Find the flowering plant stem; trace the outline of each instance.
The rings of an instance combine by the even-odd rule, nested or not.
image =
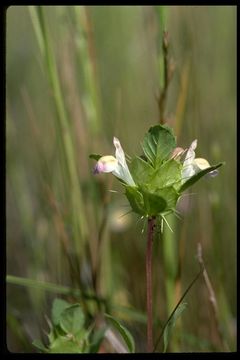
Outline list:
[[[149,352],[153,352],[153,342],[152,321],[152,248],[154,232],[156,218],[154,217],[149,217],[148,220],[147,244],[146,259],[146,276],[147,298],[147,351]]]

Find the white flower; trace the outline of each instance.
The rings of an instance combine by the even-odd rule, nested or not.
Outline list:
[[[97,173],[107,173],[111,172],[112,174],[122,180],[129,185],[133,186],[137,186],[136,185],[131,175],[128,167],[126,161],[124,152],[122,148],[119,140],[115,137],[113,139],[113,143],[116,149],[115,153],[115,157],[111,155],[103,156],[99,159],[95,167],[94,171],[95,175]]]
[[[197,146],[197,139],[195,139],[191,144],[187,152],[185,159],[183,163],[182,176],[182,183],[186,182],[189,178],[193,176],[199,172],[210,167],[212,167],[211,166],[207,160],[202,158],[195,158],[195,150]],[[216,176],[218,173],[217,169],[212,171],[207,174],[211,176]]]

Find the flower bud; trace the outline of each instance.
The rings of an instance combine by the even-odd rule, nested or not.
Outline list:
[[[117,159],[113,156],[112,155],[108,155],[106,156],[102,156],[98,161],[94,169],[94,174],[103,173],[107,173],[111,172],[115,170],[118,164],[118,163]]]

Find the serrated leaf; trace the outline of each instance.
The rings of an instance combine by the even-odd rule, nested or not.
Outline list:
[[[224,165],[224,162],[222,162],[218,164],[205,169],[199,172],[186,181],[180,188],[179,191],[182,192],[186,190],[187,188],[191,186],[195,183],[202,177],[212,171],[215,170],[221,166]]]
[[[176,146],[176,141],[172,129],[165,125],[157,125],[150,128],[148,132],[144,137],[143,141],[142,146],[144,153],[154,168],[156,168],[161,165],[162,162],[168,159],[171,153]]]
[[[154,170],[152,166],[140,157],[135,157],[131,162],[129,165],[130,171],[133,178],[136,184],[143,184],[149,182],[149,179],[153,176],[154,172]]]
[[[144,208],[147,216],[154,216],[164,211],[165,211],[167,203],[165,200],[165,199],[155,192],[153,193],[149,192],[147,187],[141,187],[141,189],[140,189],[143,196],[144,204]]]
[[[155,191],[157,195],[164,199],[166,202],[166,206],[164,211],[161,212],[168,212],[176,207],[176,204],[178,200],[179,196],[179,194],[173,186],[170,186],[159,189],[156,189]]]
[[[94,159],[97,161],[102,157],[102,155],[96,154],[91,154],[90,153],[89,158]]]
[[[163,336],[164,347],[163,352],[165,353],[167,350],[168,345],[171,335],[173,329],[175,325],[177,320],[185,309],[186,309],[187,303],[181,303],[177,308],[174,313],[171,319],[168,323],[164,331]]]
[[[164,163],[157,169],[155,171],[149,182],[149,186],[153,187],[162,188],[175,185],[173,186],[179,187],[179,186],[181,179],[182,164],[173,159],[170,160]]]
[[[135,351],[135,342],[133,337],[128,329],[124,326],[117,320],[113,317],[107,314],[105,314],[105,317],[110,320],[111,323],[114,327],[119,333],[125,342],[128,348],[130,353],[134,353]]]
[[[145,215],[144,203],[142,194],[138,191],[136,187],[128,186],[126,186],[125,189],[126,192],[125,193],[127,197],[131,207],[134,212],[141,215]]]
[[[85,317],[83,312],[79,304],[75,304],[67,308],[62,312],[59,324],[64,332],[69,333],[75,335],[83,328],[85,321]]]
[[[53,302],[51,311],[51,315],[52,321],[55,326],[59,324],[60,318],[63,311],[70,306],[72,305],[70,304],[66,301],[65,300],[56,298]]]

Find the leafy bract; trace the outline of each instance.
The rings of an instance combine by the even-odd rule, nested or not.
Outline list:
[[[128,200],[133,211],[138,214],[143,215],[145,215],[144,203],[143,196],[138,190],[136,187],[128,186],[126,186],[125,189],[126,192],[125,193]]]
[[[176,206],[179,196],[179,194],[173,186],[169,186],[164,188],[156,189],[155,192],[156,194],[161,197],[166,201],[166,205],[164,211],[163,209],[162,213],[170,212],[168,211],[173,211]]]
[[[141,192],[143,196],[144,201],[144,205],[145,215],[148,216],[155,216],[160,213],[166,210],[166,200],[161,196],[155,192],[150,192],[147,187],[142,187],[141,190]]]
[[[176,205],[179,195],[173,186],[171,186],[160,188],[156,188],[152,189],[150,185],[144,185],[137,187],[126,186],[126,195],[128,199],[133,211],[141,215],[148,216],[156,216],[162,213],[162,214],[174,209]]]
[[[200,178],[214,170],[215,170],[221,166],[224,165],[224,162],[222,162],[218,164],[207,168],[199,172],[191,177],[180,187],[179,191],[182,192],[186,190],[187,188],[191,186],[199,180]]]
[[[182,164],[179,162],[173,159],[166,161],[160,166],[155,169],[147,162],[139,157],[135,157],[131,163],[131,172],[134,180],[137,185],[136,187],[126,187],[126,194],[133,211],[141,215],[150,216],[155,216],[157,215],[173,209],[176,205],[177,200],[179,196],[177,190],[181,185],[181,178]]]
[[[171,186],[173,186],[178,189],[181,184],[181,178],[182,164],[179,162],[173,159],[170,160],[164,163],[157,169],[155,171],[149,182],[149,186],[153,188],[161,188]]]
[[[156,168],[161,165],[162,162],[168,159],[169,156],[173,150],[176,146],[176,141],[172,129],[165,125],[157,125],[150,128],[148,132],[144,137],[142,145],[143,150],[148,160],[154,168]]]
[[[148,183],[150,180],[154,173],[154,168],[147,162],[140,157],[136,157],[131,161],[130,165],[129,165],[132,176],[136,184],[141,184]]]

